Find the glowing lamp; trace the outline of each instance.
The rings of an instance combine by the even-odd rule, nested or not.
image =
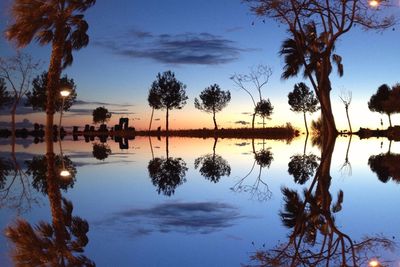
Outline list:
[[[380,267],[381,266],[378,260],[374,259],[372,260],[370,260],[368,266],[371,267]]]
[[[71,92],[68,90],[63,89],[65,90],[60,91],[61,96],[64,97],[68,97],[69,96]]]
[[[63,170],[60,172],[60,176],[62,177],[66,177],[65,178],[70,176],[71,175],[69,171],[67,170]]]
[[[378,7],[380,3],[380,1],[378,0],[370,0],[369,3],[370,6],[373,7]]]

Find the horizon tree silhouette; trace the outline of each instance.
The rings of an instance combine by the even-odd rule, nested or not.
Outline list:
[[[218,130],[216,119],[216,113],[220,111],[227,106],[231,99],[231,95],[229,90],[225,91],[221,90],[221,89],[217,83],[206,88],[201,92],[199,96],[200,100],[195,98],[194,104],[196,108],[205,112],[213,114],[214,130]]]
[[[112,152],[110,148],[107,144],[101,143],[93,143],[93,148],[92,153],[93,157],[99,160],[103,160],[104,161]]]
[[[162,194],[169,197],[173,195],[177,187],[183,184],[186,180],[185,176],[188,169],[185,162],[182,158],[177,158],[169,157],[169,152],[168,145],[169,147],[168,134],[166,137],[166,158],[160,157],[153,158],[149,161],[148,166],[149,177],[152,181],[153,185],[157,187],[158,194]]]
[[[361,28],[381,30],[392,27],[395,23],[395,18],[382,12],[386,5],[381,0],[379,9],[372,9],[363,1],[354,0],[344,1],[331,1],[313,0],[305,2],[296,0],[290,1],[260,0],[244,0],[255,15],[264,19],[271,19],[279,24],[287,27],[289,38],[283,42],[280,54],[284,57],[285,64],[283,70],[282,78],[284,79],[295,76],[303,69],[303,74],[311,83],[321,106],[323,127],[327,138],[334,138],[338,133],[336,127],[331,105],[331,82],[332,62],[338,65],[339,75],[343,74],[342,58],[334,53],[336,42],[358,24]],[[384,13],[381,18],[377,13]]]
[[[311,114],[319,110],[318,102],[319,104],[318,98],[315,98],[314,94],[305,83],[301,82],[294,85],[293,91],[288,94],[288,103],[291,107],[292,111],[297,113],[302,112],[303,114],[307,137],[308,137],[309,133],[306,117],[307,112]]]
[[[267,109],[263,110],[264,109],[258,110],[256,109],[258,104],[260,106],[259,109],[263,106],[266,107],[263,103],[259,104],[261,102],[266,101],[270,103],[269,99],[264,100],[262,96],[262,88],[268,84],[269,79],[272,75],[272,68],[266,65],[259,64],[261,65],[250,67],[250,74],[234,74],[229,78],[235,83],[237,87],[245,91],[250,97],[253,103],[254,107],[252,118],[252,128],[254,131],[255,125],[255,118],[257,114],[257,111],[261,111],[260,115],[265,114]],[[250,91],[249,86],[246,86],[246,84],[251,84],[258,91],[259,101],[256,101],[253,95]],[[264,122],[265,117],[262,117]]]
[[[4,78],[0,78],[0,110],[5,108],[6,107],[11,103],[12,99],[10,94],[7,88]]]
[[[188,98],[186,95],[186,85],[176,79],[175,74],[169,70],[162,73],[158,73],[156,80],[153,82],[149,91],[148,101],[150,106],[155,109],[166,110],[166,129],[167,135],[169,130],[169,110],[176,109],[182,109],[185,104]]]
[[[350,133],[352,133],[352,129],[350,120],[348,111],[352,100],[352,92],[350,91],[346,91],[348,92],[341,92],[341,96],[340,94],[339,97],[344,105],[345,107],[346,114],[349,126]]]
[[[210,181],[216,183],[224,176],[230,176],[231,168],[228,162],[220,156],[221,155],[216,154],[216,147],[218,138],[214,138],[213,153],[204,155],[195,159],[194,164],[195,169],[198,169],[200,167],[199,171],[201,175]]]
[[[41,111],[45,111],[47,103],[46,101],[47,97],[48,72],[44,71],[43,73],[35,77],[32,82],[32,89],[26,93],[27,99],[25,103],[25,107],[31,107],[35,110]],[[55,101],[54,106],[56,112],[60,112],[62,105],[62,99],[60,96],[60,91],[68,88],[70,94],[64,101],[64,107],[63,111],[68,111],[75,102],[77,96],[76,89],[76,85],[73,79],[69,78],[66,74],[62,77],[61,77],[58,83],[59,85],[56,89],[54,94],[56,97]]]
[[[15,56],[12,56],[8,58],[4,58],[0,57],[0,78],[5,79],[2,81],[6,81],[11,88],[9,92],[11,109],[10,111],[11,115],[11,130],[12,136],[15,136],[16,128],[16,114],[17,108],[22,99],[30,89],[31,76],[38,70],[40,64],[39,61],[36,61],[28,54],[17,52]]]
[[[390,142],[388,152],[375,155],[371,155],[368,160],[368,164],[372,172],[375,172],[378,178],[381,182],[386,183],[390,180],[394,181],[396,183],[400,183],[400,166],[398,163],[400,159],[400,154],[393,153],[389,150],[391,150],[391,140]]]
[[[108,111],[108,109],[103,106],[101,107],[97,107],[97,108],[93,110],[92,115],[93,119],[93,123],[97,124],[99,123],[104,124],[109,121],[112,116],[112,113]]]
[[[59,85],[61,71],[73,63],[72,50],[78,50],[86,46],[89,42],[89,37],[87,34],[88,24],[84,19],[83,12],[95,4],[96,0],[58,1],[60,0],[38,1],[14,0],[11,9],[11,15],[12,21],[5,31],[6,39],[10,41],[14,41],[18,48],[22,48],[28,45],[34,39],[41,45],[51,44],[51,52],[48,73],[46,108],[46,127],[45,131],[46,149],[46,154],[53,152],[53,125],[55,109],[54,105],[57,98],[55,94]],[[54,164],[49,160],[48,165]]]
[[[378,88],[376,93],[372,95],[368,103],[368,107],[371,111],[376,112],[387,115],[389,120],[389,126],[392,127],[391,114],[400,112],[400,84],[396,84],[391,87],[386,84],[383,84]]]

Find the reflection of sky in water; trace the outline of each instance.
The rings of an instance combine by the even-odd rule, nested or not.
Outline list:
[[[157,193],[157,188],[152,184],[147,168],[152,156],[148,138],[138,137],[129,141],[129,150],[123,150],[112,140],[108,141],[112,154],[104,160],[97,160],[92,157],[92,143],[63,141],[63,151],[76,165],[78,171],[74,187],[63,195],[74,203],[74,213],[90,223],[89,242],[85,254],[100,266],[238,266],[242,263],[248,263],[250,253],[264,246],[270,248],[286,238],[290,231],[282,226],[278,213],[283,205],[281,189],[284,185],[300,191],[311,181],[302,186],[295,183],[287,171],[290,156],[303,153],[304,139],[293,140],[290,144],[280,141],[255,141],[256,150],[271,148],[273,159],[270,168],[263,168],[260,177],[265,184],[260,184],[259,190],[268,190],[271,198],[259,202],[253,191],[233,192],[235,184],[250,172],[254,162],[251,140],[219,139],[215,152],[231,165],[230,177],[221,177],[218,183],[211,182],[200,175],[199,170],[194,168],[194,160],[203,155],[213,153],[214,139],[169,138],[169,156],[184,159],[187,168],[186,181],[177,187],[171,198]],[[350,149],[351,177],[348,166],[341,168],[344,163],[348,140],[342,137],[337,140],[331,166],[331,180],[330,192],[334,200],[340,188],[344,193],[343,209],[335,217],[337,227],[357,241],[366,235],[381,235],[398,240],[400,236],[398,207],[400,203],[400,185],[390,181],[385,184],[379,181],[375,173],[370,172],[368,157],[388,152],[389,141],[384,140],[382,149],[379,139],[363,140],[353,137]],[[48,200],[32,189],[39,202],[33,205],[31,210],[20,215],[33,223],[51,220],[48,207]],[[18,161],[23,162],[44,151],[44,144],[32,144],[28,146],[17,145]],[[2,229],[16,218],[15,209],[3,208],[0,212],[0,224]],[[166,157],[165,140],[152,139],[154,157]],[[253,170],[242,183],[250,188],[257,182],[259,168],[256,164]],[[0,237],[0,262],[4,262],[9,250],[4,237]],[[0,144],[0,156],[7,157],[10,145]],[[400,153],[400,143],[393,143],[390,150],[394,153]],[[319,154],[318,148],[307,145],[307,153]]]

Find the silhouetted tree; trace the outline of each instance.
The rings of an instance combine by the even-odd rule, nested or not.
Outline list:
[[[95,266],[95,263],[93,262],[83,254],[85,247],[89,241],[87,234],[89,230],[89,225],[87,221],[77,216],[72,216],[73,206],[71,202],[63,198],[62,201],[62,210],[63,222],[62,229],[58,229],[55,225],[42,221],[33,227],[30,223],[23,219],[19,219],[12,225],[7,227],[4,232],[7,238],[14,243],[15,247],[11,250],[12,260],[16,266],[79,266],[84,267]],[[65,232],[61,241],[58,237],[60,230]]]
[[[350,120],[348,111],[352,100],[352,95],[351,91],[350,91],[346,93],[344,92],[343,91],[339,97],[344,105],[345,107],[346,114],[349,126],[350,133],[352,133],[352,129]]]
[[[12,99],[9,92],[7,91],[7,87],[4,79],[2,78],[0,78],[0,109],[2,109],[9,105],[11,103]]]
[[[11,88],[9,95],[11,98],[11,118],[12,136],[15,136],[16,126],[15,127],[16,119],[16,111],[18,106],[22,99],[26,94],[29,90],[30,85],[31,77],[38,68],[40,63],[34,61],[30,55],[18,52],[15,56],[7,58],[0,58],[0,78],[4,79],[10,86]]]
[[[181,109],[185,105],[188,98],[186,95],[186,85],[176,79],[174,73],[170,71],[167,71],[162,74],[158,73],[156,80],[153,83],[150,89],[148,98],[150,106],[155,109],[166,109],[166,128],[167,134],[169,129],[169,110],[176,109]]]
[[[185,162],[182,158],[175,158],[169,157],[169,150],[168,148],[169,144],[167,135],[166,140],[166,158],[154,158],[149,161],[148,168],[149,175],[152,181],[153,185],[157,187],[158,194],[162,193],[167,196],[170,196],[174,194],[177,187],[185,182],[186,182],[185,176],[188,169]]]
[[[62,68],[72,64],[73,59],[72,50],[78,50],[86,46],[89,41],[89,36],[87,35],[88,25],[82,13],[95,4],[96,0],[58,1],[60,0],[38,1],[17,0],[13,2],[11,13],[13,21],[8,27],[6,31],[6,39],[15,41],[17,47],[21,48],[27,46],[33,39],[37,40],[40,45],[45,45],[51,43],[52,49],[48,71],[46,117],[46,150],[53,151],[53,121],[55,110],[54,106],[56,98],[56,94],[59,83]]]
[[[371,170],[376,173],[379,180],[384,183],[389,182],[387,181],[392,180],[397,183],[400,183],[400,164],[399,166],[400,155],[391,153],[383,153],[385,154],[374,155],[370,156],[368,160],[368,164]]]
[[[214,114],[213,115],[214,129],[216,130],[218,129],[215,114],[220,111],[227,106],[231,99],[230,91],[224,91],[220,89],[219,85],[215,84],[206,88],[201,92],[199,96],[200,100],[196,98],[194,103],[196,108],[205,112]]]
[[[44,111],[46,110],[46,106],[47,92],[46,92],[48,80],[48,74],[46,71],[39,75],[32,81],[32,91],[28,91],[26,95],[27,97],[27,101],[24,106],[32,106],[33,110]],[[60,95],[60,91],[65,90],[70,90],[70,95],[64,99],[64,107],[63,111],[68,111],[75,101],[77,96],[76,90],[76,86],[73,79],[67,78],[69,76],[65,75],[59,80],[58,85],[59,85],[56,89],[54,94],[56,98],[54,103],[55,107],[55,111],[60,112],[62,105],[62,98]]]
[[[303,114],[306,131],[307,135],[309,134],[306,116],[307,111],[311,114],[315,112],[319,109],[318,104],[319,103],[317,98],[315,98],[314,94],[309,88],[306,84],[301,82],[302,83],[295,84],[293,91],[288,94],[288,103],[291,107],[290,109],[295,112],[302,112]]]
[[[248,3],[252,12],[258,16],[271,19],[287,27],[290,38],[284,41],[281,52],[284,57],[285,64],[282,76],[284,78],[295,76],[303,69],[303,75],[309,79],[320,102],[324,132],[327,138],[332,138],[338,134],[332,112],[330,95],[331,89],[330,75],[332,71],[332,62],[338,65],[339,75],[343,74],[342,58],[334,54],[335,44],[344,34],[348,32],[356,25],[369,29],[384,29],[392,27],[396,20],[392,17],[380,17],[376,14],[382,8],[370,10],[366,1],[353,0],[343,1],[335,1],[309,0],[311,1],[287,0],[282,1],[270,0],[243,0]]]
[[[368,103],[368,106],[370,110],[375,112],[387,114],[389,119],[389,124],[392,128],[391,114],[400,112],[400,84],[397,84],[391,87],[386,84],[382,84],[378,89],[376,93],[372,95]]]
[[[107,158],[112,152],[108,145],[99,143],[94,143],[93,146],[92,154],[95,158],[99,160],[103,160]]]
[[[254,111],[252,117],[252,129],[254,129],[255,122],[255,118],[257,114],[257,110],[256,109],[259,102],[256,101],[251,92],[251,89],[245,84],[251,84],[257,90],[259,97],[259,101],[261,102],[263,101],[262,92],[262,88],[267,85],[268,81],[272,74],[272,70],[269,66],[261,64],[255,67],[252,67],[249,74],[233,74],[230,78],[238,87],[246,92],[250,96],[254,106]],[[269,99],[266,100],[269,102]]]
[[[215,152],[217,142],[217,138],[215,138],[214,143],[213,150],[213,154],[207,154],[195,159],[194,165],[196,170],[200,166],[201,166],[199,170],[201,175],[210,181],[215,183],[219,182],[220,178],[224,176],[229,176],[231,172],[231,168],[228,162]]]
[[[257,103],[255,109],[255,114],[258,114],[263,120],[263,129],[265,125],[265,119],[270,119],[268,118],[272,115],[274,107],[272,105],[269,99],[263,99],[258,102]]]
[[[110,120],[111,116],[112,116],[111,112],[110,112],[104,107],[97,107],[97,108],[93,110],[92,114],[93,118],[93,123],[98,124],[96,123],[101,123],[103,124]]]
[[[12,162],[11,162],[8,160],[1,157],[0,158],[0,190],[4,189],[4,188],[6,184],[7,176],[11,173],[13,169]]]
[[[317,156],[313,154],[308,154],[310,155],[303,154],[305,155],[292,155],[288,164],[288,173],[293,176],[295,182],[301,184],[301,185],[308,181],[314,174],[316,169],[318,166],[318,160],[319,160]]]
[[[150,120],[149,125],[149,132],[151,129],[152,122],[153,120],[154,110],[155,108],[160,109],[162,105],[161,104],[161,97],[158,91],[156,90],[150,90],[149,93],[148,98],[148,102],[150,106],[151,108],[152,106],[152,111]]]
[[[26,174],[32,176],[32,185],[37,191],[43,193],[41,194],[47,195],[48,186],[46,177],[48,164],[46,156],[35,156],[30,160],[26,161],[25,163],[27,167]],[[57,175],[55,179],[57,183],[58,187],[66,192],[69,188],[73,188],[76,178],[77,170],[74,164],[68,156],[63,156],[63,158],[57,155],[55,158],[55,172]],[[70,174],[68,178],[60,177],[60,173],[63,168],[69,171]]]

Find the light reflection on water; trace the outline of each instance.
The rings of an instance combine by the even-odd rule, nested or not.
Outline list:
[[[250,256],[260,250],[265,251],[287,241],[291,230],[283,226],[279,214],[285,204],[281,189],[285,186],[300,193],[311,185],[313,177],[301,184],[295,182],[293,176],[288,173],[288,164],[293,155],[304,156],[304,139],[298,138],[288,144],[284,141],[254,140],[254,149],[252,140],[219,139],[215,144],[215,139],[169,138],[167,150],[166,139],[152,138],[150,143],[148,137],[138,137],[134,140],[129,140],[129,149],[120,149],[120,145],[108,139],[105,155],[93,157],[93,146],[102,144],[98,141],[90,142],[66,140],[62,142],[63,152],[76,166],[76,175],[73,187],[60,185],[62,196],[73,202],[73,213],[87,220],[90,227],[88,234],[89,241],[84,254],[99,266],[238,266],[250,263]],[[369,158],[374,155],[387,154],[389,147],[389,140],[363,140],[353,137],[346,160],[348,138],[338,138],[332,157],[330,172],[332,179],[328,188],[334,203],[341,189],[344,195],[340,211],[334,215],[337,228],[355,241],[367,236],[380,236],[395,241],[400,238],[398,226],[400,215],[396,210],[400,203],[398,177],[393,168],[388,171],[394,178],[382,183],[368,165]],[[17,216],[24,218],[34,225],[41,220],[52,222],[47,197],[32,186],[32,176],[26,176],[24,185],[17,180],[12,187],[12,194],[5,196],[2,191],[0,225],[2,229],[14,223]],[[45,144],[32,144],[27,147],[16,145],[16,158],[22,170],[26,172],[26,161],[43,154]],[[12,245],[2,235],[0,249],[0,260],[5,266],[10,265],[9,252]],[[381,256],[389,260],[400,261],[396,251],[377,251]],[[319,149],[308,140],[305,154],[321,156]],[[5,159],[10,158],[10,145],[1,145],[0,156]],[[29,198],[19,199],[23,186],[28,185],[30,192]],[[392,143],[390,149],[391,154],[400,153],[400,144]],[[149,172],[149,164],[154,159],[155,172]],[[172,179],[168,179],[177,167],[179,175]],[[161,163],[170,160],[166,173]],[[389,161],[387,157],[382,161]]]

